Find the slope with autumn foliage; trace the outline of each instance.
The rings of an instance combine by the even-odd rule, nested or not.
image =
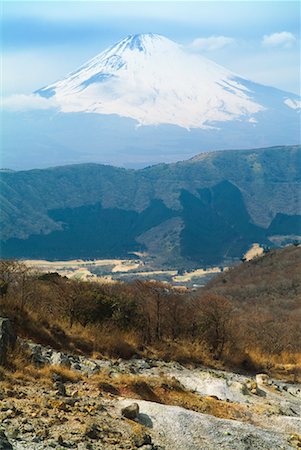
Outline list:
[[[91,356],[128,358],[139,356],[218,366],[236,367],[251,370],[285,371],[295,377],[300,367],[300,335],[301,247],[293,246],[281,250],[273,250],[264,256],[242,264],[218,276],[203,289],[196,291],[178,291],[164,283],[136,281],[130,284],[103,285],[99,283],[74,281],[54,273],[44,274],[32,272],[21,262],[3,260],[0,265],[1,291],[1,314],[12,318],[16,325],[19,336],[62,350]]]

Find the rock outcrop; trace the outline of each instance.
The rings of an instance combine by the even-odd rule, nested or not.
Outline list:
[[[0,450],[13,450],[13,448],[9,441],[8,440],[4,432],[5,431],[0,430]]]
[[[10,319],[6,318],[0,318],[0,365],[4,365],[6,361],[7,357],[7,354],[9,350],[14,348],[16,343],[16,339],[17,339],[14,327]]]
[[[13,385],[3,384],[0,389],[0,422],[4,426],[5,436],[0,434],[0,450],[11,450],[10,442],[15,450],[42,450],[70,448],[101,450],[172,450],[209,450],[217,448],[227,450],[257,449],[263,450],[278,449],[289,450],[301,446],[301,385],[271,378],[259,373],[256,377],[201,367],[186,367],[176,362],[167,362],[150,359],[112,360],[87,358],[81,355],[72,355],[20,339],[34,365],[33,376],[37,367],[53,364],[53,368],[42,370],[42,374],[49,373],[48,379],[34,377],[24,385],[19,381]],[[73,375],[66,370],[69,361]],[[141,390],[141,385],[150,387],[147,391]],[[155,396],[150,398],[149,391]]]

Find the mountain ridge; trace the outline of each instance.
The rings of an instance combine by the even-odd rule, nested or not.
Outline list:
[[[161,162],[152,164],[148,166],[140,168],[131,168],[109,164],[90,161],[82,163],[61,164],[56,166],[52,166],[39,168],[38,167],[29,169],[21,169],[17,170],[8,168],[0,168],[0,171],[6,173],[15,173],[52,170],[81,167],[97,166],[102,167],[107,167],[117,169],[128,172],[137,172],[147,170],[151,168],[157,167],[172,166],[197,162],[205,158],[209,158],[214,156],[218,154],[231,153],[231,152],[235,153],[240,152],[241,154],[245,154],[254,152],[258,152],[267,150],[271,151],[275,150],[296,149],[298,150],[300,148],[300,144],[295,144],[291,145],[276,145],[267,147],[257,148],[230,149],[212,150],[201,152],[187,159],[183,159],[173,162],[167,163]]]
[[[257,150],[213,152],[201,156],[200,160],[155,165],[148,168],[137,170],[94,164],[75,165],[26,171],[1,173],[2,235],[2,252],[8,256],[18,256],[18,249],[24,248],[23,258],[31,256],[30,241],[35,249],[35,256],[47,255],[46,242],[49,248],[55,244],[55,235],[63,244],[69,235],[70,249],[75,235],[78,243],[84,235],[78,217],[86,217],[86,225],[98,243],[91,243],[92,252],[98,247],[97,258],[104,254],[103,242],[120,242],[118,226],[124,227],[124,236],[128,246],[121,251],[124,256],[128,251],[145,251],[152,246],[161,258],[165,253],[172,261],[199,261],[203,251],[204,261],[221,262],[225,256],[222,250],[224,241],[230,244],[232,258],[241,257],[244,250],[259,238],[261,245],[274,245],[270,240],[269,229],[273,230],[273,234],[294,235],[299,228],[301,173],[301,146],[280,147]],[[204,242],[204,251],[196,247],[186,233],[191,228],[196,240],[200,242],[207,236]],[[110,245],[105,250],[106,257],[120,255],[118,248]],[[209,253],[215,238],[214,232],[220,235],[220,245],[215,246],[213,261]],[[217,228],[208,226],[205,230],[206,220],[201,218],[211,217],[215,224],[218,215]],[[155,244],[160,234],[167,248]],[[115,232],[107,235],[107,225],[110,221]],[[89,252],[82,243],[81,254],[88,258]],[[233,210],[229,216],[224,210],[223,203],[228,211]],[[182,254],[181,258],[171,255],[176,252]],[[137,220],[144,226],[137,228]],[[199,223],[197,230],[193,223]],[[97,214],[97,204],[101,206]],[[58,247],[58,254],[63,256]],[[76,257],[75,250],[71,257]]]

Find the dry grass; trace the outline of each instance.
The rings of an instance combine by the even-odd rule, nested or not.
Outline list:
[[[12,319],[15,324],[18,336],[64,352],[100,358],[116,358],[129,359],[136,356],[148,357],[168,361],[177,361],[183,364],[202,364],[209,367],[243,370],[250,373],[265,371],[274,376],[283,376],[295,381],[300,379],[301,366],[299,317],[301,288],[300,267],[301,248],[291,247],[278,251],[272,251],[266,256],[238,266],[228,272],[224,272],[199,293],[188,293],[178,298],[175,293],[157,298],[155,292],[160,292],[160,286],[147,283],[138,285],[122,285],[108,288],[90,283],[74,283],[56,276],[40,279],[29,277],[25,286],[28,298],[21,309],[21,293],[18,283],[11,283],[8,293],[0,301],[1,314]],[[234,308],[230,323],[224,336],[226,344],[219,353],[215,340],[214,327],[210,326],[210,312],[202,299],[205,291],[212,305],[212,294],[220,294]],[[15,355],[15,361],[11,361],[12,366],[27,366],[26,356]],[[71,321],[70,299],[76,299],[74,308],[76,313]],[[156,303],[160,300],[160,322],[156,314]],[[228,311],[218,308],[219,317]],[[96,303],[101,309],[93,309]],[[158,323],[161,328],[158,334]]]
[[[187,339],[177,341],[165,340],[159,343],[154,344],[146,348],[143,353],[144,357],[150,357],[168,362],[171,361],[176,361],[182,364],[202,364],[211,367],[213,366],[217,368],[221,366],[217,361],[213,361],[208,348],[204,342],[188,340]]]
[[[177,379],[165,376],[159,377],[147,377],[139,375],[121,374],[112,379],[106,370],[92,377],[87,381],[98,387],[101,392],[120,396],[139,399],[169,405],[178,406],[198,412],[212,415],[216,417],[228,419],[248,421],[250,414],[245,406],[218,400],[212,397],[203,397],[198,394],[186,390]]]
[[[301,353],[296,353],[282,352],[278,355],[268,355],[264,354],[258,349],[251,349],[248,353],[251,360],[260,368],[270,373],[271,376],[282,379],[284,378],[288,381],[301,382]]]
[[[38,370],[38,374],[40,378],[47,379],[52,379],[54,374],[59,375],[64,383],[76,383],[82,380],[83,377],[81,373],[70,369],[66,367],[60,366],[51,365],[49,366],[44,366],[43,368],[39,369]]]
[[[264,354],[260,348],[253,348],[246,351],[242,349],[226,350],[222,361],[214,359],[206,343],[199,341],[193,341],[189,339],[183,339],[176,341],[166,339],[145,347],[141,343],[141,336],[133,331],[123,331],[111,326],[89,325],[85,327],[77,324],[70,328],[66,322],[62,321],[50,324],[33,313],[25,313],[22,319],[18,312],[16,323],[19,336],[31,339],[43,345],[49,345],[58,350],[98,358],[117,358],[128,359],[139,356],[167,361],[177,361],[183,364],[201,364],[205,366],[220,369],[225,368],[234,369],[232,368],[243,369],[247,372],[256,372],[265,371],[272,376],[285,378],[292,381],[301,381],[301,353],[283,352],[279,354]],[[9,358],[8,366],[15,371],[22,367],[21,373],[30,372],[33,368],[27,368],[30,357],[24,349],[18,346]],[[41,378],[42,374],[33,375]]]
[[[128,359],[140,353],[138,349],[141,345],[139,334],[132,331],[124,331],[109,325],[89,325],[83,328],[78,327],[78,333],[86,340],[90,339],[93,335],[93,353],[99,356],[104,357]]]
[[[53,375],[56,374],[60,376],[63,382],[73,383],[77,383],[83,378],[81,373],[72,370],[64,366],[48,365],[41,368],[35,367],[31,360],[31,355],[24,347],[18,344],[14,350],[10,352],[5,368],[1,368],[0,375],[0,379],[15,380],[26,381],[30,382],[37,380],[49,384],[53,379]]]

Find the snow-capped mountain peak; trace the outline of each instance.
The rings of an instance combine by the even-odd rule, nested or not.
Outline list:
[[[136,34],[130,35],[116,44],[110,49],[116,53],[121,53],[127,50],[138,50],[139,52],[152,53],[152,51],[158,51],[175,49],[175,48],[180,46],[168,38],[158,34],[148,33],[144,34]]]
[[[60,81],[41,89],[36,93],[45,97],[54,97],[62,112],[89,112],[108,115],[112,114],[134,119],[140,124],[146,125],[163,124],[170,124],[188,128],[206,128],[214,126],[219,122],[238,120],[255,123],[257,113],[264,111],[265,107],[252,90],[249,82],[202,56],[190,53],[186,48],[161,35],[149,33],[148,34],[130,35],[110,48],[102,52]]]

